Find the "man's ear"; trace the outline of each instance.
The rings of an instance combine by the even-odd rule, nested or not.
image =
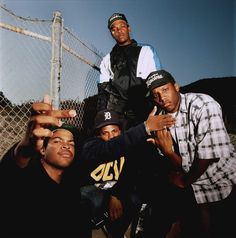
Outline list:
[[[40,149],[40,153],[41,155],[45,155],[45,147],[43,147]]]
[[[180,88],[180,86],[176,83],[175,82],[174,86],[177,92],[179,92]]]
[[[131,33],[131,27],[129,25],[128,28],[129,33]]]

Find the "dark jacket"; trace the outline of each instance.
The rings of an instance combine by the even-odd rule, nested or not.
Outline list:
[[[113,110],[122,115],[129,120],[132,121],[131,126],[135,125],[145,120],[147,116],[150,111],[151,106],[149,101],[146,97],[147,90],[146,86],[145,81],[137,72],[138,62],[140,60],[142,61],[142,57],[140,58],[140,52],[143,46],[139,44],[133,39],[131,44],[124,46],[115,45],[110,53],[110,61],[111,69],[114,75],[112,79],[110,78],[109,82],[98,83],[98,98],[97,109],[98,111],[106,108],[110,110]],[[150,56],[150,60],[155,61]]]
[[[105,141],[97,137],[94,137],[88,140],[84,145],[80,159],[80,168],[83,172],[84,184],[96,184],[105,182],[110,181],[116,181],[116,184],[110,189],[110,193],[121,199],[125,197],[129,192],[133,191],[137,174],[137,169],[139,162],[142,158],[134,158],[134,151],[136,150],[138,145],[145,143],[147,136],[144,125],[141,124],[124,132],[120,136],[113,138],[109,141]]]
[[[13,154],[14,146],[5,155],[0,163],[1,193],[1,215],[2,219],[0,232],[2,233],[1,237],[74,237],[88,238],[91,237],[91,232],[90,213],[87,204],[83,204],[80,200],[80,193],[78,188],[75,183],[70,183],[66,178],[66,174],[60,185],[50,178],[41,163],[39,158],[32,158],[28,166],[23,169],[18,167],[15,163]]]

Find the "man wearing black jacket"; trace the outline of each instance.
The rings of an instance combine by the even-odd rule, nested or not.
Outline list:
[[[82,151],[80,168],[83,170],[86,185],[81,190],[83,199],[88,199],[91,203],[94,214],[94,219],[98,219],[98,216],[102,216],[107,211],[108,217],[106,224],[107,229],[112,238],[116,237],[119,238],[123,237],[132,219],[139,210],[141,204],[135,192],[135,184],[137,176],[137,172],[138,158],[133,158],[135,147],[146,142],[148,135],[147,131],[159,130],[165,123],[168,126],[173,123],[172,119],[167,119],[171,121],[168,125],[165,118],[156,118],[156,123],[151,122],[151,117],[155,114],[155,109],[145,123],[143,123],[122,133],[121,128],[121,123],[119,119],[118,114],[111,110],[103,110],[98,112],[95,118],[95,128],[96,136],[92,138],[85,143]]]
[[[147,90],[145,80],[149,73],[155,70],[161,69],[161,63],[156,50],[149,44],[139,43],[135,40],[131,38],[131,28],[125,15],[121,13],[113,13],[108,20],[108,28],[112,37],[116,43],[110,52],[104,56],[101,62],[100,67],[101,74],[100,75],[98,85],[98,99],[97,110],[108,109],[117,112],[122,118],[123,129],[127,129],[145,120],[150,112],[152,107],[146,97]]]
[[[85,203],[81,202],[79,190],[69,178],[69,174],[77,158],[78,138],[79,136],[77,128],[61,123],[60,118],[75,116],[75,111],[65,110],[52,110],[52,106],[48,97],[44,97],[44,102],[34,103],[32,106],[32,114],[26,130],[25,135],[20,142],[15,144],[4,156],[0,164],[0,182],[1,196],[0,200],[1,222],[0,236],[8,238],[16,237],[55,238],[53,237],[68,238],[89,238],[92,236],[90,218],[90,212]]]
[[[103,152],[102,156],[105,158],[111,151],[106,152],[101,148],[100,150],[99,147],[103,147],[100,141],[102,140],[106,142],[115,137],[119,136],[121,133],[121,128],[120,121],[117,114],[115,112],[108,110],[98,112],[95,121],[95,128],[98,136],[86,143],[84,147],[84,156],[88,161],[92,159],[91,156],[92,154],[96,156],[93,162],[87,166],[89,178],[88,179],[88,183],[94,184],[82,188],[82,195],[92,201],[94,213],[94,222],[99,222],[107,214],[108,218],[106,221],[106,227],[112,238],[116,237],[119,238],[123,237],[131,221],[134,214],[138,212],[140,204],[138,202],[138,198],[135,196],[132,178],[134,178],[133,172],[136,171],[132,167],[132,161],[129,159],[127,154],[122,156],[114,156],[114,161],[104,161],[100,164],[100,159],[97,153],[98,151]]]

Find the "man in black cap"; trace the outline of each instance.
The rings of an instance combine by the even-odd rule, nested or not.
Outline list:
[[[172,195],[175,200],[168,199],[172,196],[167,197],[163,199],[167,204],[166,211],[170,217],[176,206],[180,207],[177,215],[181,220],[181,224],[186,237],[235,237],[235,222],[231,218],[235,212],[236,155],[235,151],[225,127],[220,106],[213,98],[208,95],[200,93],[191,93],[181,94],[179,90],[179,86],[171,74],[164,70],[153,71],[147,78],[146,84],[156,105],[161,109],[159,114],[169,114],[176,118],[176,125],[162,130],[156,131],[155,139],[152,140],[158,148],[159,154],[165,158],[170,164],[170,181],[174,188],[176,196]],[[153,216],[153,224],[158,225],[156,217]],[[160,213],[157,206],[153,205],[156,207],[156,215]],[[158,237],[154,234],[146,237]],[[155,234],[155,228],[151,231]],[[164,220],[161,216],[159,220]]]
[[[92,210],[94,214],[93,220],[98,223],[105,219],[105,224],[110,236],[119,238],[123,237],[130,223],[139,210],[141,204],[135,192],[135,184],[137,176],[137,165],[141,159],[132,157],[132,151],[135,147],[144,143],[148,137],[147,131],[153,131],[173,125],[174,121],[171,117],[165,118],[158,116],[154,116],[156,109],[152,111],[145,123],[142,123],[122,133],[121,122],[118,114],[111,110],[106,109],[98,112],[95,118],[95,132],[96,136],[88,140],[84,145],[81,157],[81,167],[84,173],[84,178],[87,178],[85,185],[81,190],[83,198],[91,201]],[[106,212],[108,218],[106,220]]]
[[[139,206],[138,201],[135,197],[132,178],[133,180],[134,176],[131,161],[126,158],[127,156],[114,156],[112,161],[103,162],[105,158],[114,152],[114,150],[108,151],[105,152],[102,147],[99,153],[103,153],[103,161],[97,161],[97,164],[93,159],[94,166],[89,166],[89,170],[87,174],[89,175],[88,181],[87,183],[95,185],[86,186],[80,190],[83,196],[92,202],[92,209],[94,213],[93,221],[98,224],[98,228],[105,224],[108,232],[112,238],[118,237],[121,238],[123,237],[135,213],[137,213]],[[98,112],[95,119],[95,131],[98,140],[102,140],[106,142],[120,135],[121,135],[121,122],[117,113],[110,110],[103,110]],[[85,150],[88,150],[96,156],[96,161],[100,157],[97,155],[98,149],[94,150],[94,146],[89,145],[89,150],[85,144]],[[131,179],[127,178],[127,174]]]
[[[156,51],[151,45],[138,43],[133,39],[130,38],[131,28],[125,15],[121,13],[114,13],[108,20],[108,28],[116,43],[111,52],[104,57],[100,65],[100,72],[101,70],[100,79],[98,85],[98,102],[97,107],[98,111],[104,109],[116,111],[122,118],[123,129],[127,129],[145,120],[151,110],[148,104],[148,100],[145,98],[146,90],[145,80],[149,73],[153,71],[161,68],[161,63]]]

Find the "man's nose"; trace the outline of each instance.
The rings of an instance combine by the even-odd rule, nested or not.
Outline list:
[[[119,26],[117,27],[116,28],[116,32],[119,32],[123,29],[121,28],[123,27]]]
[[[116,136],[112,133],[109,134],[109,139],[111,139]]]
[[[161,93],[159,95],[159,99],[160,101],[164,101],[165,97],[165,95]]]
[[[62,147],[65,148],[70,148],[70,146],[69,142],[62,142]]]

